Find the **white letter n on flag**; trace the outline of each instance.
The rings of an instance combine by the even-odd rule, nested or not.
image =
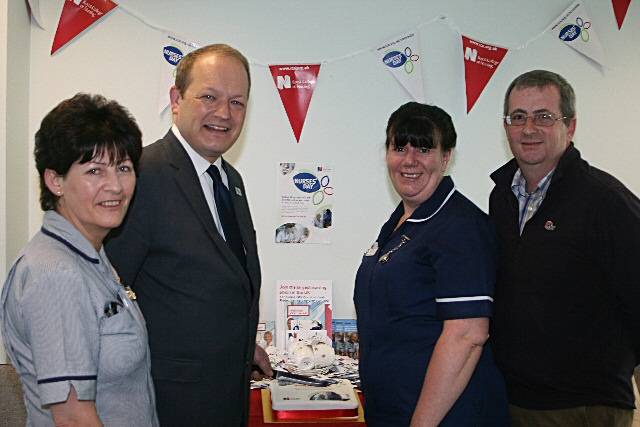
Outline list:
[[[277,76],[277,88],[280,90],[284,88],[291,88],[291,77],[288,75],[281,75]]]
[[[477,50],[469,47],[466,47],[464,56],[465,60],[470,60],[474,62],[476,62],[477,54]]]

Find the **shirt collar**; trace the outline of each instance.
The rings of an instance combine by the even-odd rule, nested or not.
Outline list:
[[[44,234],[60,242],[79,255],[88,261],[94,264],[100,264],[100,259],[105,259],[104,248],[102,246],[99,253],[88,240],[81,234],[79,230],[60,214],[53,210],[49,210],[44,213],[43,224],[41,230]]]
[[[406,220],[409,222],[421,222],[426,221],[436,215],[443,207],[456,190],[452,178],[449,176],[444,176],[442,180],[432,195],[415,210],[409,219]]]
[[[178,128],[176,124],[173,124],[171,129],[174,134],[183,147],[187,153],[193,164],[198,177],[205,174],[211,163],[195,151],[191,146],[184,138],[180,133]],[[224,171],[222,167],[222,157],[220,156],[213,164],[220,170],[221,176],[225,177]]]
[[[412,222],[419,223],[424,222],[430,219],[440,211],[455,191],[455,187],[451,176],[445,176],[440,183],[430,198],[424,202],[415,210],[410,218],[405,222]],[[377,240],[380,246],[384,246],[395,229],[398,222],[404,213],[404,206],[402,201],[401,201],[387,222],[383,226],[378,236]]]
[[[526,190],[527,184],[524,176],[520,168],[518,168],[515,173],[512,180],[511,186],[513,193],[517,196],[527,197],[535,194],[540,192],[545,193],[555,169],[553,169],[544,177],[540,180],[536,188],[533,192],[529,193]]]

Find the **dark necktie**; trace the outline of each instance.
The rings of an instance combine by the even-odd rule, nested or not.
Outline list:
[[[221,177],[219,169],[214,165],[210,165],[206,172],[211,176],[213,183],[213,188],[216,207],[225,237],[227,243],[244,268],[246,265],[246,258],[233,206],[230,192],[224,184]]]

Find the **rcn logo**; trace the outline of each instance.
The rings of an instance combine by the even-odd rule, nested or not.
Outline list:
[[[278,76],[276,77],[277,83],[277,87],[280,91],[281,90],[286,88],[289,89],[292,87],[290,75],[285,75],[283,76]]]
[[[477,49],[473,49],[469,47],[466,47],[464,57],[465,60],[471,60],[472,62],[476,62],[477,58],[477,53],[478,55]]]
[[[307,193],[312,193],[320,190],[320,184],[318,178],[314,175],[310,173],[306,172],[297,173],[293,178],[294,185],[300,190]]]

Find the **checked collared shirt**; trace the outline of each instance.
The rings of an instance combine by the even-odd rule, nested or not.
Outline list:
[[[515,173],[512,181],[511,188],[518,201],[519,207],[519,230],[521,235],[525,224],[537,211],[545,197],[554,171],[555,169],[551,171],[539,182],[537,187],[534,191],[530,193],[526,191],[526,179],[519,168]]]

